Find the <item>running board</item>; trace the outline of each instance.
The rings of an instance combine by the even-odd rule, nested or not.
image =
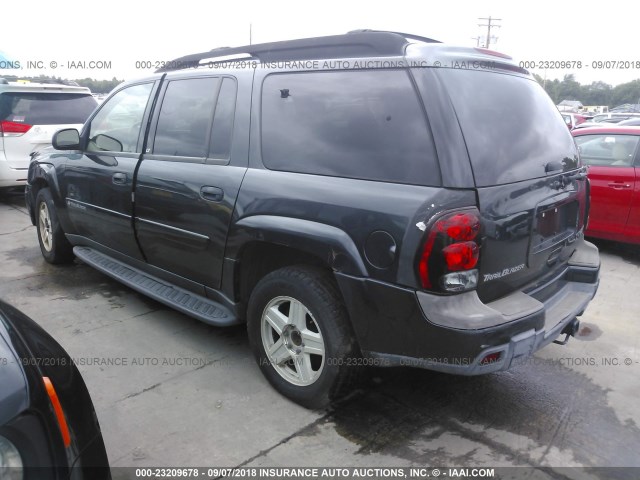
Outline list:
[[[133,289],[173,308],[205,323],[216,326],[228,326],[240,323],[234,314],[226,307],[210,299],[175,286],[127,265],[91,248],[83,246],[77,246],[73,248],[73,252],[79,259],[105,274],[115,279]]]

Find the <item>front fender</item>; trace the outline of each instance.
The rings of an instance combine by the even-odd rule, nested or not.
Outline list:
[[[335,271],[356,276],[367,276],[367,270],[357,247],[349,235],[342,230],[333,226],[313,221],[287,217],[270,215],[256,215],[241,219],[232,226],[229,233],[225,257],[234,260],[238,259],[243,247],[250,242],[261,241],[293,248],[313,255],[323,260]]]
[[[62,198],[55,165],[44,161],[38,161],[37,158],[29,164],[28,181],[26,189],[26,204],[33,224],[35,225],[35,208],[36,200],[39,190],[46,187],[50,189],[58,215],[63,227],[63,231],[67,231],[66,226],[66,219],[62,212],[66,210],[63,197]]]

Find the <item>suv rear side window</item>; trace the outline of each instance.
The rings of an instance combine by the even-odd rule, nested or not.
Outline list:
[[[264,79],[262,95],[262,156],[266,168],[276,170],[423,185],[440,185],[440,177],[433,140],[424,115],[421,102],[406,71],[402,70],[379,70],[375,71],[343,71],[272,74]]]
[[[96,107],[98,102],[89,94],[57,93],[6,92],[0,95],[0,121],[6,121],[36,125],[60,125],[83,124]]]
[[[466,142],[477,186],[497,185],[546,176],[545,167],[550,162],[562,164],[565,171],[578,167],[578,156],[572,137],[555,105],[536,81],[514,75],[471,70],[442,68],[437,71],[448,91]]]

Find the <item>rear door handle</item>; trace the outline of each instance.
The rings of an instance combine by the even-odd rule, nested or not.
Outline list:
[[[114,173],[112,176],[112,182],[115,184],[121,185],[125,185],[127,182],[127,174],[125,173]]]
[[[616,189],[627,189],[631,188],[631,185],[627,183],[627,184],[620,182],[612,182],[607,185],[610,187]]]
[[[217,187],[209,186],[203,186],[200,190],[200,194],[203,199],[209,201],[218,202],[222,201],[224,197],[224,193],[222,189]]]

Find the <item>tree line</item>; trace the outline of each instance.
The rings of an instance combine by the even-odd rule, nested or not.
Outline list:
[[[98,80],[89,78],[79,79],[74,80],[77,84],[84,87],[88,87],[92,93],[101,94],[108,94],[111,90],[124,81],[125,80],[120,80],[113,76],[112,80]]]
[[[546,80],[539,75],[533,74],[534,78],[540,83],[556,105],[565,100],[578,100],[584,105],[605,105],[611,108],[624,104],[640,104],[640,79],[617,85],[614,87],[602,81],[597,81],[587,85],[583,85],[576,81],[573,74],[565,75],[563,79]]]
[[[545,79],[537,74],[533,74],[534,78],[538,81],[556,104],[564,100],[579,100],[584,105],[604,105],[612,107],[624,104],[640,104],[640,79],[614,86],[601,81],[596,81],[584,86],[576,81],[573,74],[566,74],[562,80],[556,79],[551,80]],[[124,81],[114,77],[110,80],[100,80],[89,78],[70,80],[63,79],[59,77],[47,77],[42,75],[38,77],[20,78],[34,82],[46,83],[50,82],[61,83],[70,83],[74,82],[79,85],[90,88],[92,93],[101,94],[109,93],[114,88]],[[11,81],[15,81],[19,77],[4,77]]]
[[[112,80],[98,80],[89,78],[70,80],[59,77],[41,75],[37,77],[22,77],[12,76],[2,76],[8,81],[14,82],[19,80],[37,83],[51,83],[71,85],[76,84],[83,87],[88,87],[92,93],[99,94],[107,94],[123,81],[113,77]]]

